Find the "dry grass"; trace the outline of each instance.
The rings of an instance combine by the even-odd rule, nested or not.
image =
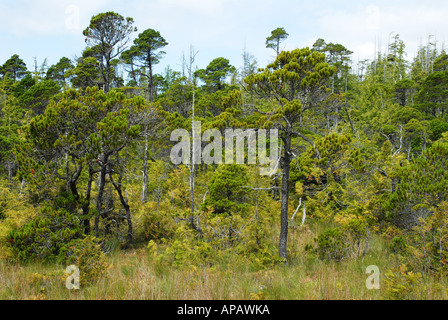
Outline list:
[[[97,300],[114,299],[139,300],[198,300],[271,299],[306,300],[310,299],[351,300],[381,299],[384,289],[383,273],[391,267],[392,261],[382,240],[376,238],[371,243],[371,251],[363,258],[339,262],[324,262],[312,255],[304,253],[304,245],[312,241],[314,234],[308,229],[291,229],[290,246],[291,261],[286,265],[279,265],[258,271],[253,271],[236,257],[229,256],[226,264],[203,268],[191,266],[183,268],[158,268],[154,260],[144,248],[130,251],[119,251],[108,256],[110,267],[106,277],[75,291],[68,290],[65,286],[64,266],[39,264],[19,265],[0,261],[0,299],[47,299],[56,300],[79,299]],[[447,278],[437,279],[426,276],[421,291],[420,299],[447,299]],[[381,271],[381,290],[367,290],[365,283],[368,276],[365,272],[365,268],[370,265],[377,265]]]

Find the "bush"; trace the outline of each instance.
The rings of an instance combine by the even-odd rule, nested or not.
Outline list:
[[[405,242],[405,250],[402,250],[401,255],[406,258],[409,265],[412,269],[420,272],[437,273],[446,273],[448,270],[448,243],[446,240],[448,237],[448,203],[444,201],[441,205],[434,209],[434,212],[428,217],[419,219],[418,225],[408,232],[405,239],[395,241]]]
[[[402,265],[397,268],[392,269],[387,271],[385,275],[385,284],[386,288],[383,294],[383,298],[389,300],[412,300],[416,299],[421,291],[423,291],[421,287],[422,283],[422,277],[421,273],[414,273],[413,271],[409,271],[405,265]]]
[[[344,232],[346,232],[347,236],[349,242],[350,250],[353,256],[358,257],[362,254],[363,256],[367,248],[368,244],[367,239],[368,241],[368,235],[367,231],[368,229],[366,221],[358,218],[351,218],[343,227]]]
[[[160,241],[163,239],[170,239],[173,237],[176,230],[176,225],[174,219],[168,215],[165,211],[161,211],[151,210],[152,209],[148,204],[144,204],[145,208],[148,210],[142,214],[140,218],[140,223],[139,228],[143,234],[145,241],[153,240],[156,241]]]
[[[317,243],[317,252],[320,259],[325,260],[334,260],[339,261],[346,257],[348,253],[349,247],[347,240],[347,236],[340,228],[336,227],[337,228],[326,229],[323,233],[319,234],[315,240]]]
[[[104,276],[108,268],[108,264],[106,262],[106,258],[97,239],[91,236],[89,236],[82,239],[75,239],[69,242],[61,251],[58,257],[59,261],[68,265],[74,265],[78,267],[80,272],[80,284],[84,285],[99,279]]]
[[[389,250],[396,254],[403,253],[405,250],[407,246],[406,244],[406,240],[401,236],[397,237],[394,237],[392,241],[389,245]]]
[[[246,188],[241,188],[242,186],[246,186],[248,181],[248,176],[247,169],[243,166],[231,164],[233,165],[222,165],[217,168],[208,184],[209,196],[205,201],[205,207],[212,207],[215,213],[219,214],[222,213],[234,213],[238,212],[243,213],[247,212],[249,208],[248,199],[248,192]]]
[[[339,261],[346,258],[356,258],[365,254],[368,246],[368,225],[364,220],[352,217],[345,221],[342,221],[341,226],[329,229],[327,229],[316,238],[317,246],[316,250],[320,259],[325,260],[334,260]]]
[[[67,245],[70,241],[83,237],[83,229],[78,217],[62,209],[56,210],[50,207],[46,206],[42,209],[41,215],[29,222],[18,228],[10,231],[7,238],[13,255],[16,259],[23,261],[32,259],[47,260],[55,258],[58,256],[62,248]]]

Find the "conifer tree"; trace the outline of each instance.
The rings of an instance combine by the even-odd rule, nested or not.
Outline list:
[[[138,72],[140,76],[144,76],[148,78],[148,93],[150,103],[154,102],[154,91],[155,87],[154,80],[154,65],[159,64],[161,57],[166,53],[163,51],[158,51],[169,43],[160,35],[160,32],[153,29],[147,29],[139,34],[137,38],[134,41],[134,45],[125,52],[125,57],[131,62],[135,63],[136,66],[140,67],[140,70],[145,70]]]
[[[211,92],[215,92],[223,89],[226,87],[225,80],[231,73],[235,71],[235,67],[231,65],[228,59],[220,57],[213,60],[209,63],[205,69],[200,69],[195,72],[195,76],[196,76],[205,82],[205,87]]]
[[[19,80],[28,74],[26,65],[22,59],[16,54],[15,54],[10,58],[2,65],[0,69],[0,73],[4,77],[6,76],[15,81]]]
[[[131,33],[138,30],[133,26],[134,20],[129,17],[125,18],[120,14],[113,12],[105,12],[94,16],[91,18],[89,26],[83,31],[83,35],[86,36],[86,42],[95,47],[100,57],[98,60],[100,68],[100,72],[104,82],[104,90],[106,93],[110,90],[110,86],[114,76],[112,61],[116,58],[123,52],[128,41]]]
[[[46,79],[50,79],[56,81],[62,87],[66,86],[67,84],[67,77],[66,72],[75,67],[70,59],[66,57],[62,57],[55,65],[50,66],[46,73]]]
[[[323,84],[336,72],[336,68],[328,65],[325,61],[325,54],[305,48],[291,51],[284,51],[280,53],[275,61],[264,69],[258,74],[248,76],[245,80],[249,87],[259,94],[269,99],[273,99],[276,104],[269,110],[259,112],[263,115],[259,122],[260,126],[278,128],[280,132],[280,137],[283,143],[283,150],[281,158],[282,178],[281,191],[282,195],[281,204],[281,228],[279,240],[279,253],[281,258],[287,259],[288,207],[290,164],[293,158],[291,141],[293,136],[300,137],[314,146],[314,142],[301,132],[303,125],[301,121],[304,114],[316,112],[322,101],[326,99],[326,90]]]
[[[280,52],[280,43],[284,41],[289,35],[284,29],[283,27],[278,27],[280,28],[277,28],[272,31],[270,36],[266,38],[266,48],[271,48],[275,50],[277,55],[278,56]]]

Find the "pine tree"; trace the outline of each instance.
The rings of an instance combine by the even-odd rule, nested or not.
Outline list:
[[[155,89],[154,76],[154,66],[159,63],[161,58],[166,53],[163,51],[158,51],[169,43],[160,35],[160,32],[153,29],[147,29],[139,34],[137,38],[134,41],[134,45],[129,50],[125,51],[125,56],[131,63],[131,57],[133,63],[140,68],[139,75],[146,77],[148,80],[148,94],[150,103],[154,102],[154,93]]]
[[[336,67],[331,67],[326,63],[324,54],[305,48],[291,51],[284,51],[280,53],[275,61],[264,69],[258,74],[248,76],[245,80],[248,86],[256,93],[276,102],[276,106],[266,111],[260,111],[261,117],[259,123],[260,127],[271,127],[279,129],[283,145],[283,153],[281,157],[282,171],[281,227],[279,245],[280,258],[287,259],[288,207],[290,165],[293,158],[291,142],[293,136],[300,137],[314,146],[314,142],[300,132],[303,128],[302,118],[305,114],[316,112],[320,104],[327,96],[324,84],[336,71]]]
[[[275,50],[277,55],[278,56],[281,50],[280,49],[280,43],[284,41],[289,35],[284,29],[283,27],[278,27],[280,28],[277,28],[272,31],[270,36],[266,38],[266,48],[271,48]]]
[[[14,81],[18,81],[19,80],[28,74],[27,68],[26,65],[22,59],[16,54],[15,54],[10,58],[2,65],[0,69],[0,73],[4,77],[8,77]]]
[[[105,12],[94,16],[91,18],[89,26],[83,31],[83,35],[86,36],[86,42],[96,49],[99,55],[98,61],[100,66],[100,70],[101,76],[104,82],[104,91],[107,93],[110,89],[111,83],[114,78],[112,60],[116,59],[123,52],[128,41],[131,33],[138,30],[133,26],[134,20],[129,17],[125,18],[120,14],[113,12]]]

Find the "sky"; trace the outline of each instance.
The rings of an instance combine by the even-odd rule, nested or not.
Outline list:
[[[352,58],[355,66],[358,60],[373,59],[376,49],[381,48],[383,52],[390,38],[398,34],[405,44],[408,59],[412,59],[420,46],[427,44],[429,36],[441,49],[448,40],[448,0],[391,0],[387,1],[343,0],[316,0],[312,1],[294,0],[106,0],[0,0],[0,65],[14,54],[18,54],[32,72],[36,60],[39,67],[46,58],[48,66],[58,62],[61,57],[75,58],[80,55],[86,44],[82,32],[88,25],[92,16],[102,12],[114,11],[126,17],[132,17],[138,30],[131,37],[131,42],[141,32],[149,28],[159,31],[168,43],[164,50],[166,54],[155,68],[155,73],[163,73],[166,66],[177,71],[181,70],[182,55],[188,56],[191,46],[196,53],[194,68],[205,68],[209,62],[218,57],[225,57],[238,69],[243,67],[242,55],[245,50],[256,59],[259,67],[264,67],[274,59],[275,51],[265,46],[266,39],[275,28],[283,27],[290,36],[281,44],[281,49],[288,50],[310,46],[319,38],[331,43],[340,43],[353,52]]]

